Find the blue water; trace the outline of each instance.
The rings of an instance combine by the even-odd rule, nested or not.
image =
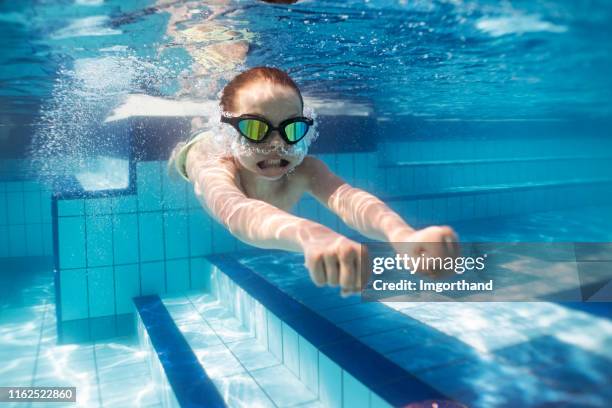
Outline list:
[[[255,1],[238,1],[215,21],[236,31],[247,30],[251,39],[246,59],[222,74],[230,77],[245,66],[276,65],[288,71],[306,95],[341,107],[326,118],[328,132],[320,138],[325,161],[343,177],[389,201],[407,219],[419,226],[440,222],[452,224],[463,241],[612,242],[611,142],[608,129],[612,121],[612,51],[612,7],[609,1],[358,1],[306,0],[290,7],[265,5]],[[100,253],[114,261],[92,272],[87,263],[62,274],[76,277],[69,293],[77,304],[92,289],[116,291],[116,282],[99,273],[103,268],[117,272],[114,249],[118,217],[128,223],[145,213],[160,232],[147,236],[135,227],[129,241],[150,239],[166,250],[188,255],[173,261],[177,271],[197,270],[188,256],[195,251],[185,230],[207,227],[209,249],[235,247],[192,202],[191,192],[168,182],[160,170],[167,155],[164,139],[179,138],[176,122],[163,123],[163,136],[146,133],[142,126],[108,125],[103,121],[132,93],[170,99],[216,97],[215,83],[193,79],[196,62],[183,45],[165,34],[169,14],[149,1],[81,0],[0,2],[0,121],[0,362],[0,385],[77,385],[83,406],[162,406],[156,378],[134,332],[133,316],[109,317],[99,310],[119,310],[118,302],[85,303],[85,314],[99,317],[58,323],[58,301],[53,272],[58,245],[54,246],[51,207],[52,182],[81,172],[80,184],[86,189],[134,188],[132,164],[141,171],[138,198],[92,200],[79,205],[100,218],[104,227],[87,224]],[[586,384],[596,397],[573,401],[600,407],[601,387],[610,375],[610,308],[583,313],[559,304],[464,306],[453,309],[434,304],[419,308],[395,307],[420,322],[429,334],[442,331],[446,342],[480,352],[476,365],[453,363],[449,370],[423,370],[447,356],[443,348],[412,361],[414,350],[388,350],[399,363],[413,367],[425,381],[465,393],[483,391],[481,396],[468,396],[480,406],[489,406],[504,385],[512,396],[539,391],[530,374],[541,375],[571,400],[576,384]],[[242,260],[279,286],[309,283],[299,258],[251,253]],[[154,271],[150,286],[168,288],[168,279],[153,268],[167,261],[156,257],[156,263],[131,264],[141,275]],[[209,8],[198,2],[179,26],[194,27],[212,14]],[[338,222],[306,200],[296,211],[340,228]],[[570,183],[558,192],[540,194],[545,183]],[[370,345],[383,346],[389,338],[368,332]],[[552,372],[541,360],[565,364],[566,372]],[[176,235],[190,248],[170,247],[166,238]],[[188,208],[171,207],[182,190]],[[344,326],[359,331],[372,329],[353,320]],[[136,149],[127,135],[142,132]],[[390,335],[400,343],[407,338],[397,329]],[[356,148],[348,155],[338,154],[349,142]],[[469,194],[487,188],[502,194]],[[178,232],[167,226],[169,212]],[[121,214],[106,218],[108,207]],[[332,294],[318,304],[339,300]],[[278,264],[292,265],[287,275]],[[342,310],[329,313],[342,319]],[[496,331],[501,318],[505,330]],[[65,216],[79,219],[78,211]]]

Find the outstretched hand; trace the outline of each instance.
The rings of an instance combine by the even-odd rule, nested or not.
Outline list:
[[[363,254],[365,247],[356,242],[330,230],[322,230],[317,233],[316,239],[309,240],[304,245],[305,265],[309,271],[312,281],[318,286],[341,286],[341,295],[346,296],[350,294],[359,292],[361,283],[360,274],[362,261],[367,258],[367,254]]]
[[[418,257],[422,256],[434,258],[457,258],[460,254],[460,249],[458,241],[458,236],[452,228],[448,226],[432,226],[419,230],[404,229],[397,231],[389,236],[389,240],[397,253],[407,253],[408,256],[414,257]],[[437,277],[440,271],[424,268],[417,271],[432,275]]]

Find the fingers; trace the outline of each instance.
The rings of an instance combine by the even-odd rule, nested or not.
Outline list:
[[[326,276],[324,266],[324,261],[322,257],[318,257],[313,263],[309,265],[307,263],[307,267],[310,273],[311,278],[314,283],[318,286],[323,286],[326,282]]]
[[[341,257],[340,262],[340,285],[343,291],[351,291],[354,289],[355,273],[355,263],[353,258],[350,254],[347,256]]]
[[[327,282],[330,286],[337,286],[339,282],[339,278],[340,268],[339,264],[338,259],[335,255],[325,255],[324,258],[325,271]]]
[[[312,280],[317,286],[323,286],[327,284],[330,286],[341,286],[341,295],[346,296],[360,291],[362,279],[367,279],[367,274],[360,276],[363,261],[369,265],[367,258],[367,248],[349,240],[345,240],[341,245],[330,247],[329,246],[317,248],[312,252],[310,252],[305,255],[307,267]],[[362,255],[360,251],[366,251]]]

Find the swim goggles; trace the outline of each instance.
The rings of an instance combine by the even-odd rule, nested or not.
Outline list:
[[[274,127],[269,121],[262,117],[255,115],[246,114],[237,117],[221,116],[221,122],[230,124],[243,136],[250,141],[256,143],[262,142],[269,136],[272,131],[277,130],[280,134],[285,142],[289,144],[296,144],[305,137],[308,132],[309,128],[314,123],[313,119],[305,117],[296,117],[288,119],[280,123],[278,127]]]

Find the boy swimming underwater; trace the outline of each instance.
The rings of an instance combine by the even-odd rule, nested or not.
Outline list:
[[[393,242],[419,242],[418,251],[426,250],[430,256],[457,256],[457,237],[451,228],[436,226],[416,231],[380,200],[367,192],[351,186],[329,170],[321,160],[307,154],[308,146],[316,136],[313,126],[315,121],[304,105],[299,88],[286,73],[276,68],[256,67],[239,74],[228,83],[222,91],[220,105],[222,112],[218,129],[201,133],[179,149],[175,159],[177,170],[194,184],[195,193],[205,209],[237,238],[256,247],[280,249],[304,253],[306,266],[314,283],[321,285],[341,286],[343,294],[360,291],[361,245],[321,224],[292,215],[289,211],[304,193],[309,193],[335,213],[350,227],[371,239]]]

